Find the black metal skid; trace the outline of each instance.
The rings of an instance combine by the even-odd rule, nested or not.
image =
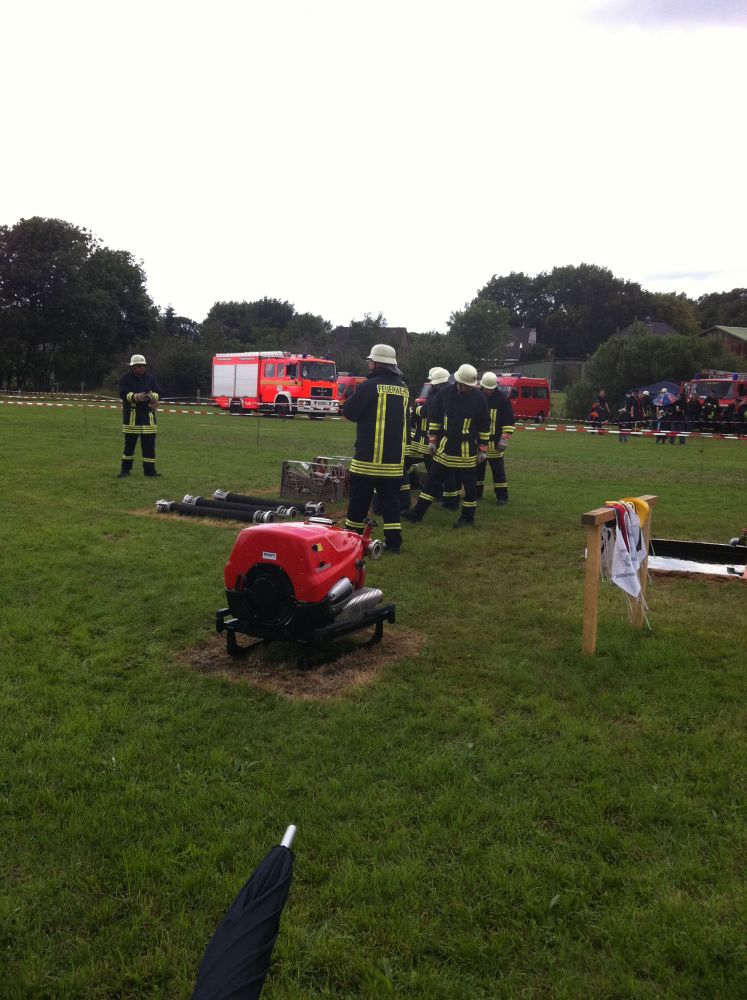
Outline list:
[[[263,643],[268,644],[273,641],[278,641],[294,643],[298,648],[297,665],[299,669],[308,670],[311,665],[309,658],[313,647],[321,643],[335,639],[373,625],[375,629],[374,634],[368,642],[361,644],[360,648],[365,648],[382,641],[384,622],[394,623],[396,605],[391,603],[378,606],[365,612],[358,618],[348,621],[337,622],[299,634],[286,627],[264,627],[253,624],[250,631],[225,608],[216,611],[216,633],[226,632],[227,652],[234,657],[243,656]],[[257,641],[245,646],[239,645],[236,638],[237,634],[253,636]],[[341,651],[335,656],[330,657],[320,662],[330,662],[342,655]]]

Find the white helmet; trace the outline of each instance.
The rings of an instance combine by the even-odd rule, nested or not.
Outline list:
[[[130,366],[139,365],[146,365],[146,360],[144,356],[140,354],[133,354],[130,360]]]
[[[439,385],[448,381],[450,374],[447,370],[441,367],[435,367],[431,369],[429,377],[430,379],[431,385]]]
[[[428,377],[427,375],[428,380],[432,380],[434,373],[439,370],[438,366],[434,366],[429,370]]]
[[[486,371],[483,375],[480,381],[480,387],[487,389],[497,389],[498,383],[497,377],[493,371]]]
[[[472,365],[466,364],[462,364],[454,374],[455,380],[461,384],[472,387],[477,386],[478,382],[476,369]]]
[[[387,344],[375,344],[372,349],[366,360],[373,361],[377,363],[396,366],[397,362],[396,353],[393,347]]]

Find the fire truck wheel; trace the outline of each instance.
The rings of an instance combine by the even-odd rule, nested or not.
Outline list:
[[[291,410],[290,403],[286,400],[281,399],[276,402],[275,407],[275,411],[277,415],[281,416],[286,417],[290,414]]]

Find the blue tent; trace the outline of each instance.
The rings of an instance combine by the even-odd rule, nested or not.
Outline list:
[[[679,384],[666,380],[662,380],[651,384],[639,387],[632,391],[640,391],[638,392],[648,391],[651,397],[656,396],[663,392],[669,392],[678,396],[680,393],[680,388]]]

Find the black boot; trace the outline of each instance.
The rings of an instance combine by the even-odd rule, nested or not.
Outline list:
[[[430,503],[421,499],[420,498],[413,508],[401,512],[401,518],[411,522],[417,522],[422,521],[425,513],[430,505]]]

